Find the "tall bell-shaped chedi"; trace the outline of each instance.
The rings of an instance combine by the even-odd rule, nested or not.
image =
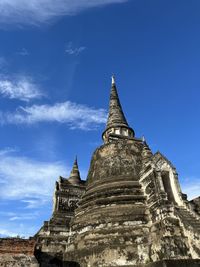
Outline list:
[[[147,144],[145,140],[136,138],[133,130],[128,124],[123,112],[119,99],[114,78],[112,78],[109,113],[106,128],[102,135],[104,143],[93,154],[87,179],[86,190],[80,201],[70,224],[70,235],[64,258],[65,262],[77,262],[80,267],[139,266],[189,266],[200,266],[198,262],[191,259],[200,259],[200,237],[199,232],[200,224],[189,206],[189,202],[181,191],[176,170],[170,162],[160,153],[153,154]],[[188,221],[194,221],[193,225],[188,225]]]
[[[143,144],[142,140],[134,138],[134,132],[129,126],[123,112],[119,99],[114,79],[112,77],[112,82],[108,120],[103,136],[104,144],[95,151],[93,155],[87,179],[87,186],[86,191],[76,211],[74,220],[72,220],[71,229],[74,234],[71,238],[71,247],[69,246],[68,253],[69,257],[71,249],[71,256],[77,259],[81,266],[129,266],[140,261],[144,262],[148,260],[149,250],[148,240],[149,228],[149,221],[148,212],[145,202],[146,198],[139,181],[139,176],[142,166],[142,156]]]

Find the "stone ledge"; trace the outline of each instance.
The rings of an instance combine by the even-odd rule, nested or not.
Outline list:
[[[24,266],[29,267],[39,267],[39,265],[35,257],[34,256],[30,256],[22,254],[15,255],[7,254],[3,254],[5,255],[0,255],[0,267],[20,267]]]

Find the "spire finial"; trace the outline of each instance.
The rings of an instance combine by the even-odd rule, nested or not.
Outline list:
[[[112,77],[112,84],[110,96],[109,113],[107,124],[107,128],[118,125],[118,126],[123,125],[126,127],[128,127],[128,124],[125,117],[122,109],[117,91],[117,87],[116,89],[114,74]]]
[[[107,136],[106,135],[108,132],[114,132],[116,128],[116,132],[120,131],[119,130],[119,128],[124,130],[122,134],[119,135],[123,135],[123,133],[125,137],[134,137],[134,131],[129,126],[122,109],[116,87],[114,75],[112,77],[112,83],[110,97],[109,111],[108,118],[105,131],[103,133],[103,139],[106,140]]]
[[[79,183],[81,179],[80,178],[79,168],[78,167],[77,157],[76,155],[72,170],[70,174],[70,176],[68,180],[73,183]]]
[[[114,73],[111,78],[112,80],[112,85],[115,85],[115,78]]]

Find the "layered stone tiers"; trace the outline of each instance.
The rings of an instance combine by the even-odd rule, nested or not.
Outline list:
[[[131,139],[106,144],[97,149],[94,154],[91,163],[86,191],[79,203],[79,207],[76,209],[75,216],[71,223],[71,227],[72,235],[70,239],[71,247],[69,246],[66,254],[66,258],[78,258],[82,266],[102,266],[119,265],[121,261],[125,265],[135,264],[140,261],[144,261],[148,254],[148,243],[149,223],[148,210],[145,203],[146,199],[139,180],[139,175],[142,164],[142,157],[141,159],[143,145],[141,141]]]

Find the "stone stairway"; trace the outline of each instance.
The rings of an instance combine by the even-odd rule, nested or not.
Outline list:
[[[194,214],[185,208],[183,207],[177,207],[176,210],[178,215],[182,221],[186,228],[191,227],[193,228],[193,230],[200,233],[200,219],[196,218]]]

